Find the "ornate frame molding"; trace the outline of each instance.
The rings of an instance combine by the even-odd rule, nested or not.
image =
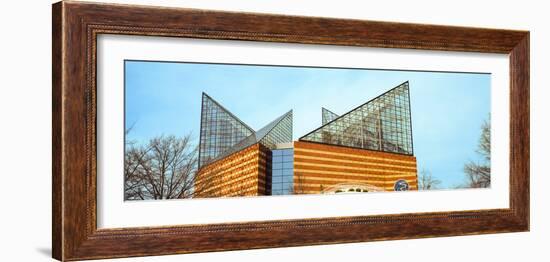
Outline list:
[[[53,206],[52,235],[53,257],[59,260],[76,260],[198,252],[370,241],[525,231],[529,229],[529,32],[491,29],[321,18],[211,11],[189,9],[105,4],[65,1],[53,4],[52,87],[52,140]],[[96,229],[96,44],[98,34],[117,34],[277,42],[433,50],[501,53],[510,54],[510,208],[487,210],[308,219],[260,222],[112,229]]]

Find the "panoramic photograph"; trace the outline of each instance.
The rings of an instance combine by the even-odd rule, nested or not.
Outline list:
[[[129,201],[229,197],[238,197],[316,194],[349,194],[387,192],[411,192],[433,190],[485,189],[491,187],[491,75],[486,73],[415,71],[350,68],[334,68],[275,65],[257,65],[127,60],[124,64],[125,147],[124,152],[124,199]]]

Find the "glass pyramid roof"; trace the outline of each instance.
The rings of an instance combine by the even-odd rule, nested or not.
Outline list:
[[[322,108],[322,125],[324,125],[329,122],[330,122],[335,119],[339,117],[338,115],[327,109],[323,107]]]
[[[332,120],[327,122],[317,129],[307,134],[298,140],[305,141],[373,150],[411,155],[413,154],[409,86],[409,82],[407,81],[379,96],[356,108]]]
[[[201,130],[199,150],[199,168],[209,163],[217,160],[239,151],[254,144],[259,143],[271,149],[275,148],[278,143],[288,143],[292,142],[292,110],[291,110],[277,118],[259,130],[255,131],[249,127],[214,100],[203,92],[203,101],[201,113]]]
[[[247,137],[253,134],[255,131],[244,123],[205,93],[202,94],[201,121],[199,148],[199,167],[210,161],[229,149]]]

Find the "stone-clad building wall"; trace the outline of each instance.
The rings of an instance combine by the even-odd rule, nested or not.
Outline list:
[[[415,157],[406,155],[361,149],[315,143],[310,142],[296,141],[294,144],[294,189],[295,193],[313,194],[320,193],[325,189],[341,183],[351,184],[355,183],[360,184],[368,184],[382,189],[385,191],[394,191],[394,184],[399,180],[406,180],[409,185],[409,190],[417,190],[417,166]]]

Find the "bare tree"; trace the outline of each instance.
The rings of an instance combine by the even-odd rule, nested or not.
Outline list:
[[[198,155],[197,148],[191,145],[191,136],[188,135],[182,138],[178,138],[174,136],[161,136],[150,139],[148,143],[144,145],[139,145],[135,143],[126,144],[125,161],[125,200],[164,199],[189,198],[198,193],[198,189],[205,188],[195,185],[195,178],[197,170]]]
[[[437,189],[441,181],[433,177],[431,172],[423,168],[418,179],[418,189],[421,190],[428,190]]]
[[[131,146],[127,146],[125,153],[124,164],[124,180],[125,200],[150,199],[148,194],[144,185],[145,181],[144,179],[146,170],[144,168],[142,164],[147,162],[146,158],[151,148],[145,147],[135,147],[132,143]]]
[[[290,194],[305,194],[304,185],[305,184],[304,177],[302,173],[296,172],[294,178],[293,185],[290,189]]]
[[[221,186],[224,181],[223,176],[224,170],[222,166],[215,165],[212,167],[205,167],[207,169],[197,170],[193,178],[193,183],[194,185],[192,195],[191,197],[196,198],[209,198],[222,197],[224,188],[216,188]],[[197,164],[198,162],[198,156],[197,158]]]
[[[476,163],[471,161],[464,166],[464,171],[466,174],[466,182],[468,187],[475,188],[485,188],[490,187],[491,183],[491,169],[490,165],[491,155],[490,132],[490,120],[485,120],[481,127],[481,136],[479,142],[478,149],[475,151],[483,157],[482,161]]]

